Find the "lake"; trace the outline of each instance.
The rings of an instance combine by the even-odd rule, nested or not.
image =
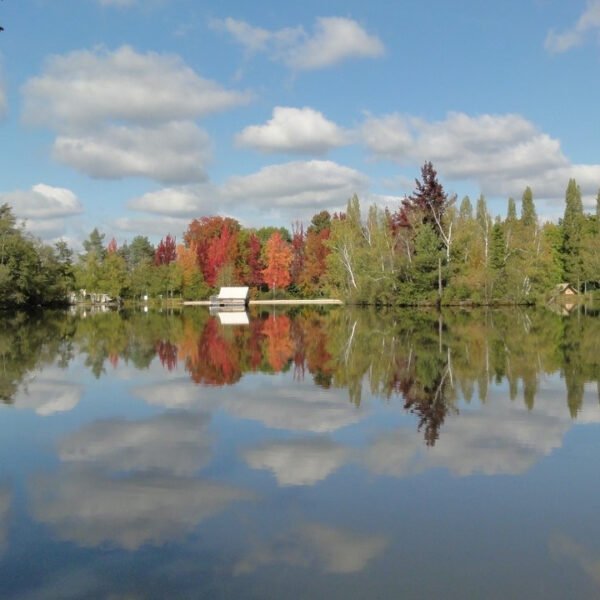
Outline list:
[[[591,598],[600,596],[600,315],[581,309],[570,315],[530,309],[451,311],[416,310],[384,311],[315,307],[215,315],[195,306],[178,312],[128,312],[4,314],[0,334],[0,589],[2,599],[93,598]]]

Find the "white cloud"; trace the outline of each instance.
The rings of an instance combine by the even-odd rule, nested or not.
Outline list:
[[[135,127],[113,126],[86,136],[59,136],[54,143],[53,154],[57,160],[93,177],[111,179],[132,176],[146,177],[163,182],[200,181],[207,179],[203,167],[210,155],[210,140],[207,134],[201,130],[192,122],[172,122],[154,127]]]
[[[139,234],[141,231],[148,235],[153,235],[163,237],[168,233],[170,233],[179,239],[180,235],[186,229],[189,224],[189,218],[163,217],[157,218],[145,217],[141,218],[119,217],[112,222],[113,227],[117,230],[127,233]]]
[[[252,26],[245,22],[229,18],[222,20],[213,20],[211,23],[213,27],[227,32],[250,53],[266,52],[271,59],[283,63],[294,70],[311,70],[329,67],[351,58],[374,58],[382,56],[385,50],[383,44],[377,36],[367,33],[363,27],[352,19],[340,17],[320,17],[316,19],[313,33],[309,34],[300,26],[272,31]]]
[[[219,194],[218,189],[210,184],[197,186],[185,186],[166,188],[144,194],[144,195],[129,202],[129,207],[135,210],[145,211],[155,214],[190,216],[211,212],[215,210],[215,199]]]
[[[24,119],[35,124],[43,124],[60,131],[79,130],[117,121],[141,124],[191,119],[244,104],[250,99],[248,94],[226,90],[215,82],[202,78],[177,56],[150,52],[142,55],[126,45],[112,52],[102,49],[91,51],[77,51],[49,59],[42,74],[29,80],[24,87]]]
[[[248,126],[235,137],[238,145],[254,148],[264,152],[289,152],[312,153],[324,153],[333,148],[345,145],[350,141],[348,133],[331,121],[327,120],[322,113],[311,108],[274,107],[272,118],[264,125],[256,125]]]
[[[279,442],[271,442],[244,452],[244,459],[253,469],[266,469],[272,471],[280,486],[313,485],[326,478],[345,463],[349,451],[326,438],[292,440]]]
[[[297,161],[267,166],[250,175],[232,177],[220,186],[207,185],[174,187],[149,193],[130,201],[129,207],[143,212],[181,217],[210,213],[223,213],[240,215],[242,211],[258,211],[263,223],[266,215],[291,222],[297,218],[310,218],[316,210],[339,210],[344,208],[348,199],[355,193],[360,194],[367,189],[368,179],[364,174],[331,161],[312,160],[308,161]]]
[[[549,31],[545,40],[545,46],[546,50],[552,53],[562,53],[571,49],[584,43],[589,33],[600,30],[600,0],[589,0],[586,8],[577,21],[571,28],[567,29],[561,33],[558,33],[553,30]]]
[[[366,188],[367,177],[355,170],[330,161],[310,160],[312,161],[299,161],[267,166],[252,175],[232,177],[223,185],[222,193],[230,201],[252,200],[253,204],[268,207],[285,207],[324,208],[344,205],[353,194]]]
[[[33,186],[29,191],[17,191],[0,194],[0,202],[11,205],[16,216],[20,218],[42,220],[73,216],[81,213],[83,209],[81,203],[74,193],[68,189],[56,187],[41,183]]]
[[[290,49],[286,62],[292,67],[301,70],[318,69],[331,66],[349,58],[374,58],[384,55],[384,46],[377,36],[370,35],[355,21],[347,18],[335,17],[322,17],[317,19],[314,34],[306,38],[301,44]]]
[[[368,116],[362,128],[363,140],[374,156],[407,165],[420,164],[427,160],[431,160],[441,176],[454,180],[471,180],[478,183],[483,193],[494,196],[501,195],[520,196],[526,186],[531,186],[536,197],[551,199],[563,198],[568,178],[576,178],[584,194],[595,195],[600,177],[600,165],[573,165],[562,152],[559,141],[542,132],[532,123],[521,116],[512,114],[470,116],[463,113],[449,113],[445,120],[429,122],[422,119],[396,114],[379,117]]]
[[[111,52],[105,49],[82,50],[49,59],[40,75],[29,80],[23,87],[24,103],[23,117],[29,123],[48,127],[58,133],[52,152],[56,159],[94,177],[113,178],[140,176],[164,182],[184,183],[201,181],[206,178],[204,167],[210,155],[210,141],[208,135],[195,124],[196,119],[246,103],[251,99],[249,94],[225,89],[217,83],[201,77],[177,56],[150,52],[141,54],[126,45]]]

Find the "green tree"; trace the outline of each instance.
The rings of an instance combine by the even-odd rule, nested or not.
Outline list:
[[[534,228],[537,224],[537,215],[534,202],[533,195],[531,188],[527,185],[522,197],[521,220],[524,227],[529,228]]]
[[[562,222],[563,234],[562,256],[563,260],[565,276],[568,281],[573,284],[579,289],[584,278],[583,249],[584,224],[585,222],[581,192],[579,187],[574,179],[570,179],[566,190],[565,201],[565,210]]]

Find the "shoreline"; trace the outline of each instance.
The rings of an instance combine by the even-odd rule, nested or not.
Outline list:
[[[273,300],[250,300],[247,305],[344,305],[343,301],[338,299],[278,299]],[[187,301],[181,302],[185,306],[211,306],[211,302],[208,300],[199,300],[197,301]],[[214,305],[213,306],[218,307],[218,305]]]

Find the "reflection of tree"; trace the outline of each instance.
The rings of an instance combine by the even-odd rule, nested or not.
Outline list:
[[[0,400],[5,403],[11,403],[17,390],[29,372],[42,365],[57,361],[58,365],[64,367],[72,359],[72,346],[71,339],[74,321],[66,313],[50,311],[44,313],[32,314],[18,313],[3,316],[0,331]]]
[[[266,353],[268,361],[274,371],[278,372],[282,371],[289,362],[292,357],[294,349],[290,335],[290,320],[288,316],[284,314],[282,315],[270,315],[263,324],[263,332],[266,337],[267,343]]]
[[[226,339],[223,331],[216,318],[211,318],[206,323],[197,342],[197,351],[193,356],[195,360],[186,358],[186,367],[193,381],[197,383],[204,383],[214,385],[232,384],[239,380],[242,374],[240,362],[241,347],[236,342],[236,334],[232,335],[231,339]]]
[[[30,371],[50,362],[66,368],[77,349],[94,375],[101,378],[109,361],[116,367],[129,364],[145,369],[155,360],[169,371],[182,364],[195,382],[212,385],[234,384],[247,372],[281,372],[293,366],[294,377],[299,380],[310,374],[316,386],[348,389],[349,400],[358,407],[367,393],[390,400],[400,395],[407,410],[416,415],[428,444],[433,444],[459,392],[467,403],[478,397],[481,402],[487,401],[489,387],[506,382],[507,394],[533,410],[542,374],[559,372],[566,384],[566,403],[573,418],[581,410],[586,382],[600,382],[600,316],[580,311],[567,318],[544,310],[463,310],[438,312],[427,310],[376,311],[372,310],[297,308],[291,311],[252,314],[248,326],[223,326],[205,310],[186,310],[173,314],[122,312],[109,312],[81,317],[59,312],[5,316],[0,334],[0,400],[10,402]]]
[[[156,344],[156,351],[162,365],[169,371],[174,370],[177,366],[177,354],[178,350],[176,345],[167,340],[159,340]]]

